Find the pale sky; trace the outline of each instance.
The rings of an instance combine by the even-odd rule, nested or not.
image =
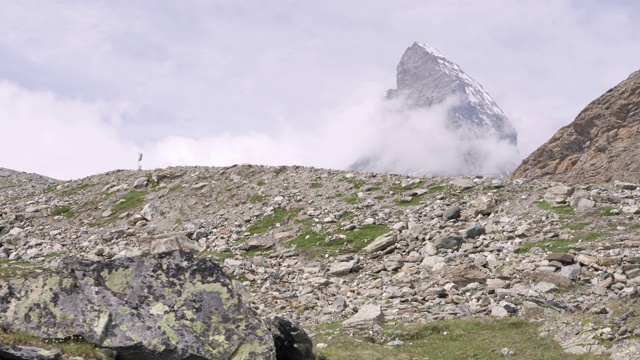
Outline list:
[[[640,1],[540,0],[427,1],[423,0],[311,1],[226,0],[214,1],[20,1],[2,1],[0,15],[0,167],[38,173],[60,179],[78,178],[119,168],[135,169],[138,152],[144,152],[143,169],[180,165],[225,165],[245,163],[343,168],[349,164],[366,138],[387,89],[395,88],[395,68],[404,51],[416,41],[434,46],[484,86],[517,129],[519,153],[524,158],[570,121],[590,102],[640,68]]]

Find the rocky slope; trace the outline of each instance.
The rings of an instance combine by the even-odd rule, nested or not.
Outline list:
[[[269,167],[244,165],[223,168],[179,167],[142,172],[117,171],[44,187],[0,190],[0,278],[8,285],[21,278],[56,271],[68,256],[98,263],[110,261],[122,262],[178,249],[192,249],[198,258],[219,261],[242,302],[255,310],[262,318],[283,317],[312,330],[320,324],[337,323],[355,333],[362,332],[381,345],[409,347],[384,333],[379,324],[398,326],[444,319],[479,317],[507,318],[514,317],[545,323],[540,332],[554,337],[570,353],[606,354],[616,359],[636,358],[640,328],[637,305],[640,268],[639,185],[631,183],[568,186],[536,180],[422,176],[418,177],[370,173],[355,173],[300,167]]]
[[[547,142],[526,158],[513,174],[514,177],[540,178],[575,183],[597,183],[613,181],[640,181],[640,154],[636,145],[640,142],[640,70],[633,73],[626,79],[589,104],[576,118],[572,123],[562,128]]]
[[[391,125],[385,132],[394,132],[393,128],[402,127],[415,120],[416,124],[412,124],[412,132],[418,132],[417,138],[426,141],[432,141],[437,136],[453,139],[446,144],[442,144],[441,152],[453,152],[466,165],[444,170],[426,162],[422,166],[408,169],[406,165],[396,165],[402,162],[399,158],[392,162],[382,160],[385,151],[393,151],[393,149],[380,149],[364,156],[352,166],[352,170],[361,170],[408,173],[419,171],[424,173],[457,174],[503,173],[516,167],[517,151],[517,133],[503,112],[496,103],[477,81],[462,71],[458,65],[451,61],[436,49],[428,45],[415,42],[403,55],[397,67],[397,88],[388,91],[386,98],[391,104],[400,103],[399,108],[392,107],[387,116]],[[514,155],[503,154],[504,158],[496,163],[490,163],[482,153],[489,147],[494,147],[503,140],[501,151]],[[422,112],[439,107],[446,106],[444,115]],[[481,144],[468,144],[478,140],[488,140]],[[441,122],[437,127],[423,125]],[[431,134],[434,130],[443,134]],[[395,146],[403,146],[406,144],[395,144]]]

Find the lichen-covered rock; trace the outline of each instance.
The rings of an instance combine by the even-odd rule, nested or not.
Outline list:
[[[275,350],[269,329],[252,310],[244,305],[219,266],[211,260],[196,258],[189,253],[176,251],[157,255],[118,259],[100,263],[68,259],[56,270],[25,278],[13,278],[0,284],[0,326],[8,330],[43,338],[65,338],[71,336],[80,336],[91,343],[117,351],[120,359],[275,359]]]

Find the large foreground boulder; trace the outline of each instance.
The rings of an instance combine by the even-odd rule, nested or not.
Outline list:
[[[62,262],[58,269],[24,278],[13,278],[0,283],[0,327],[13,332],[19,332],[46,339],[57,339],[79,336],[98,346],[115,350],[119,359],[127,360],[164,359],[276,359],[274,344],[269,327],[249,308],[244,306],[229,280],[217,264],[207,259],[197,258],[188,253],[175,252],[132,258],[124,258],[98,263],[72,259]]]

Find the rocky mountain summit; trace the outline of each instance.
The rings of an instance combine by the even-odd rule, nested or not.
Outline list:
[[[640,142],[640,70],[633,73],[626,79],[589,104],[576,118],[572,123],[562,128],[548,141],[526,158],[513,174],[513,177],[541,178],[572,183],[597,183],[613,181],[640,181],[640,153],[637,146]]]
[[[456,156],[464,162],[465,166],[444,171],[425,164],[423,169],[408,169],[381,161],[382,154],[376,153],[366,155],[351,167],[355,170],[410,172],[427,172],[445,174],[457,174],[504,173],[516,167],[518,155],[517,146],[517,133],[506,116],[496,103],[477,81],[469,76],[457,65],[431,46],[415,42],[403,55],[397,67],[397,88],[388,90],[386,97],[387,101],[399,105],[399,109],[394,107],[387,115],[396,127],[413,120],[406,119],[415,117],[415,123],[411,130],[424,133],[417,135],[428,142],[433,136],[452,137],[451,145],[440,150],[447,152],[458,152]],[[509,152],[512,156],[503,155],[501,162],[489,164],[482,153],[489,146],[495,147],[498,142],[503,142],[501,152]],[[445,107],[443,115],[435,115],[421,112],[438,106]],[[442,122],[442,128],[420,126],[420,123],[435,123]],[[467,144],[479,140],[488,140],[488,143]],[[443,134],[430,134],[431,131],[443,132]]]
[[[21,173],[11,173],[0,185],[0,354],[24,354],[34,347],[52,358],[105,358],[147,358],[266,359],[312,359],[310,336],[318,358],[331,359],[366,356],[368,349],[400,359],[411,358],[402,354],[423,345],[401,329],[447,321],[450,327],[465,319],[492,319],[494,327],[504,321],[518,321],[509,331],[535,325],[536,337],[557,345],[569,360],[575,353],[592,358],[634,359],[640,356],[638,288],[640,281],[640,184],[628,183],[571,186],[539,180],[468,177],[412,176],[306,168],[241,165],[228,167],[180,167],[142,171],[115,171],[74,181],[21,185]],[[98,355],[69,355],[54,344],[82,339],[105,351]],[[494,350],[507,356],[525,352],[524,344],[512,340],[506,348]],[[469,356],[497,357],[473,345]],[[15,333],[28,334],[28,340],[16,340]]]

